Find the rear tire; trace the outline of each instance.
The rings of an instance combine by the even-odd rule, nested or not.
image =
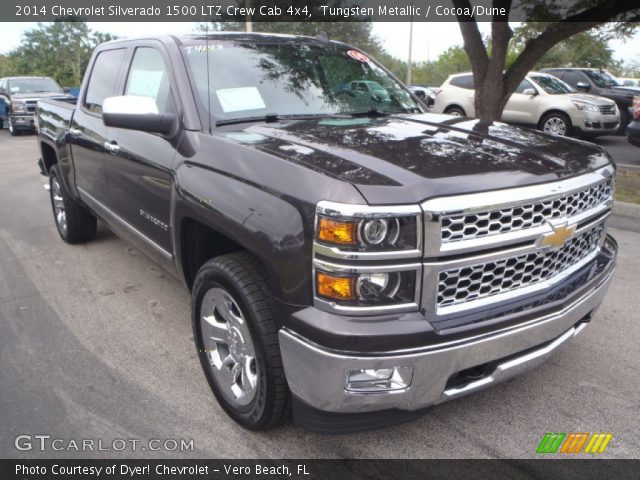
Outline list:
[[[454,116],[464,117],[466,116],[466,112],[460,107],[456,106],[452,106],[447,108],[444,112],[446,114]]]
[[[49,179],[49,190],[54,219],[58,232],[63,240],[70,244],[84,243],[94,238],[97,230],[97,220],[88,210],[77,202],[68,194],[62,181],[59,166],[56,164],[50,168]]]
[[[253,430],[267,430],[275,427],[286,419],[290,412],[290,395],[284,372],[278,339],[278,330],[271,298],[263,268],[258,260],[246,251],[220,256],[208,261],[200,268],[194,283],[191,300],[192,323],[198,355],[207,380],[220,405],[230,417],[243,427]]]
[[[566,114],[559,112],[552,112],[545,115],[541,120],[538,128],[545,133],[558,136],[571,136],[572,126],[571,120]]]

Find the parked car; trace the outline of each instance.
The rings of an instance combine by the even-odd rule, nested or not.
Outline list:
[[[34,113],[37,101],[44,98],[51,98],[64,99],[69,97],[55,81],[48,77],[9,77],[0,79],[0,128],[6,123],[12,136],[22,131],[34,131]]]
[[[640,79],[632,78],[621,78],[619,77],[617,78],[619,85],[627,87],[640,87]]]
[[[624,86],[620,85],[615,77],[606,71],[590,68],[549,68],[541,70],[559,78],[579,91],[611,99],[617,103],[621,118],[620,125],[618,129],[618,133],[623,134],[631,118],[629,111],[634,95],[640,94],[640,87]]]
[[[435,102],[435,92],[428,87],[420,85],[411,85],[410,90],[422,101],[429,107],[433,106]]]
[[[633,119],[627,128],[627,136],[629,143],[635,146],[640,147],[640,96],[636,96],[633,103],[632,110],[632,117]]]
[[[77,104],[45,99],[38,102],[40,169],[48,176],[53,219],[61,239],[72,244],[92,240],[98,218],[182,281],[191,292],[191,316],[197,354],[212,391],[227,414],[249,429],[269,429],[285,419],[291,408],[295,423],[320,431],[349,431],[378,427],[418,416],[424,407],[464,396],[535,367],[589,324],[604,298],[614,272],[617,246],[605,229],[611,211],[614,165],[603,147],[497,123],[489,126],[474,120],[425,113],[407,89],[377,63],[353,47],[325,39],[261,34],[201,34],[116,40],[98,47],[90,60]],[[333,86],[355,81],[373,81],[390,93],[386,102],[335,93]]]
[[[615,133],[619,124],[620,115],[615,103],[611,100],[593,95],[580,94],[563,82],[550,75],[537,72],[530,72],[513,93],[503,110],[502,121],[530,126],[548,133],[561,136],[576,134],[590,137]],[[473,117],[475,113],[474,103],[475,97],[474,79],[471,73],[453,74],[445,81],[436,97],[434,112]]]

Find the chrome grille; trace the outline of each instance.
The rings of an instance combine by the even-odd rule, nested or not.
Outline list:
[[[598,108],[601,113],[607,115],[613,115],[617,112],[614,111],[616,110],[615,105],[602,105],[598,107]]]
[[[471,214],[443,215],[441,219],[441,243],[447,243],[499,234],[531,228],[546,224],[548,220],[563,217],[569,217],[590,209],[608,200],[612,194],[612,181],[608,179],[598,184],[586,189],[568,194],[556,199],[544,201],[496,210],[489,210]]]
[[[469,301],[492,296],[511,291],[549,279],[585,258],[598,249],[599,242],[604,232],[604,224],[601,223],[573,237],[559,249],[538,251],[484,263],[452,269],[440,272],[438,278],[438,291],[436,304],[437,308],[463,303]]]

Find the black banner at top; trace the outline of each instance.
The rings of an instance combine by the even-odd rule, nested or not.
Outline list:
[[[78,19],[97,22],[186,21],[202,22],[212,21],[293,22],[334,22],[339,21],[414,22],[491,21],[552,21],[568,19],[579,21],[609,21],[613,12],[620,12],[613,19],[623,21],[640,21],[640,6],[628,0],[595,0],[589,3],[582,0],[500,0],[272,0],[3,0],[0,4],[0,22],[24,22]],[[629,6],[634,4],[635,8],[629,12]]]

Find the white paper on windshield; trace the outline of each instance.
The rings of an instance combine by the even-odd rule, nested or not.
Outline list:
[[[239,88],[231,88],[216,90],[216,94],[220,102],[222,110],[225,112],[231,112],[262,109],[266,108],[266,106],[261,95],[256,87],[241,87]]]
[[[147,96],[156,99],[158,96],[159,89],[162,81],[164,72],[160,70],[159,71],[143,70],[133,70],[129,79],[127,90],[128,95]]]

